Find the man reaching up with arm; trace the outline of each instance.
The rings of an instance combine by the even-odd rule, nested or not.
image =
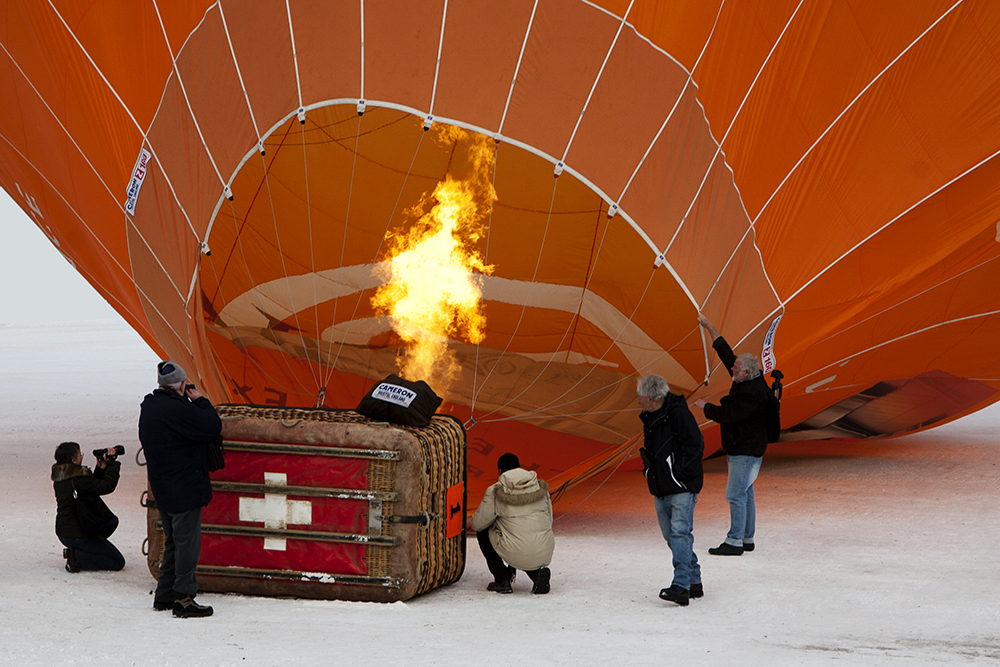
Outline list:
[[[739,555],[754,549],[755,518],[756,512],[753,485],[757,477],[768,440],[769,387],[761,371],[759,362],[754,355],[747,353],[736,356],[724,338],[705,316],[700,315],[697,322],[712,336],[714,349],[732,377],[730,392],[720,400],[720,406],[699,399],[694,404],[703,410],[705,417],[720,424],[722,447],[727,455],[728,478],[725,498],[730,505],[731,525],[725,541],[718,547],[709,549],[711,555]]]

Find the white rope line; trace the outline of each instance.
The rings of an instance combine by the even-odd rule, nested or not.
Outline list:
[[[603,73],[624,28],[626,24],[627,18],[634,4],[635,0],[630,0],[629,5],[624,15],[621,19],[618,28],[610,46],[607,51],[603,61],[577,119],[573,130],[565,148],[560,163],[564,163],[572,145],[579,127],[588,108],[591,100],[602,77]]]
[[[519,421],[541,420],[545,419],[579,417],[587,417],[597,415],[611,415],[620,414],[628,411],[629,409],[623,408],[612,410],[588,410],[583,412],[569,413],[548,413],[542,414],[537,411],[533,411],[529,413],[523,413],[512,418],[507,417],[499,419],[482,420],[486,423],[495,423],[515,419]],[[606,389],[613,387],[621,382],[616,382],[603,387]]]
[[[700,64],[709,44],[713,36],[718,23],[718,21],[725,6],[727,0],[723,0],[720,4],[711,30],[696,60],[696,61],[689,74],[689,81],[693,79],[694,72],[695,72]]]
[[[650,143],[619,196],[614,206],[618,209],[631,184],[653,149],[682,100],[689,86],[693,85],[693,77],[714,34],[720,16],[726,0],[723,0],[719,7],[709,35],[704,44],[694,65],[688,75],[684,85],[673,105],[655,136]],[[634,26],[630,26],[637,35],[639,35]]]
[[[610,351],[616,347],[618,341],[626,329],[623,327],[598,359],[585,374],[570,387],[547,403],[532,410],[524,412],[516,417],[506,417],[497,421],[505,421],[511,419],[519,420],[522,416],[541,413],[553,408],[571,404],[579,401],[586,397],[620,383],[621,379],[595,391],[584,397],[578,398],[574,401],[568,401],[561,404],[556,404],[559,400],[563,399],[584,382],[598,367],[599,362],[603,360]],[[650,274],[646,285],[635,306],[626,321],[631,323],[636,313],[641,306],[654,278],[656,271],[655,266]],[[498,411],[495,410],[487,414],[494,414]],[[656,357],[661,358],[666,351]]]
[[[473,370],[473,379],[470,405],[469,421],[474,418],[477,395],[478,374],[482,342],[485,337],[481,336],[476,344],[476,355]],[[490,245],[494,210],[495,206],[491,201],[485,237],[486,246],[484,260],[484,265],[489,266]],[[494,141],[493,171],[491,178],[491,185],[495,194],[496,178],[500,144]],[[480,326],[483,320],[485,311],[485,303],[481,296],[479,300],[480,320]]]
[[[704,299],[698,309],[700,314],[703,311],[719,283],[733,261],[743,246],[744,242],[754,228],[752,223],[747,228],[740,240],[734,247],[728,259],[719,274],[706,294]]]
[[[364,47],[365,37],[365,23],[364,0],[359,0],[360,8],[360,56],[360,94],[359,96],[361,101],[365,101],[365,51]]]
[[[273,388],[284,390],[290,393],[296,393],[297,389],[285,385],[279,378],[275,378],[269,371],[250,355],[246,351],[249,346],[243,338],[240,332],[240,327],[226,327],[234,333],[241,346],[240,351],[244,360],[257,369],[257,371],[269,381]],[[221,296],[223,301],[226,301],[222,286],[222,281],[215,269],[214,263],[209,263],[216,284],[217,294]],[[283,358],[288,369],[290,377],[295,377],[296,375],[288,362],[285,354],[280,351],[279,356]],[[225,365],[218,365],[229,376],[235,387],[242,387],[235,382],[233,375],[225,371]]]
[[[96,168],[68,130],[21,68],[1,41],[0,46],[13,64],[60,127],[107,192],[115,207],[121,211],[127,225],[131,226],[143,243],[160,266],[171,285],[177,292],[179,297],[183,300],[183,294],[152,249],[141,231],[135,225],[118,199],[112,192]],[[96,239],[103,249],[111,255],[98,235],[80,218],[82,222],[90,234]],[[26,162],[31,163],[7,138],[3,137],[4,141],[8,143]],[[126,270],[126,275],[130,275]]]
[[[218,6],[223,27],[241,88],[243,92],[247,107],[254,129],[259,141],[259,146],[263,149],[263,140],[252,107],[241,71],[228,28],[221,2],[219,2]],[[208,234],[205,235],[207,240]]]
[[[804,381],[808,378],[824,372],[833,367],[841,365],[855,358],[891,344],[943,327],[953,324],[1000,315],[1000,310],[994,310],[956,318],[941,322],[919,329],[871,346],[865,349],[846,356],[821,368],[812,371],[805,375],[785,384],[786,388]]]
[[[647,148],[642,157],[637,164],[614,205],[617,209],[628,191],[634,179],[640,170],[668,124],[683,98],[686,91],[692,81],[690,74],[685,84],[655,136]]]
[[[501,418],[483,421],[492,422],[519,420],[538,414],[539,418],[560,417],[574,413],[543,413],[542,411],[565,407],[584,400],[621,384],[633,378],[641,377],[642,373],[666,356],[675,348],[661,352],[648,362],[631,373],[600,387],[572,400],[556,404],[551,403],[541,408],[523,412],[515,416],[505,416]],[[622,412],[625,410],[615,410],[610,413]],[[599,414],[596,412],[589,412],[583,414]],[[703,385],[698,386],[695,391]]]
[[[671,60],[687,73],[687,69],[670,53],[636,30],[635,26],[626,21],[626,26],[632,29],[635,34],[661,55]],[[577,0],[581,4],[587,5],[601,13],[602,13],[613,19],[618,20],[622,18],[603,7],[588,0]]]
[[[581,312],[593,278],[608,231],[611,225],[611,220],[606,219],[603,234],[595,250],[592,242],[592,256],[584,283],[581,287],[581,297],[580,304],[575,314],[570,318],[558,344],[554,347],[554,351],[534,379],[515,396],[507,400],[506,406],[517,400],[533,387],[543,376],[558,356],[562,354],[561,349],[568,335],[575,327],[579,321]],[[592,372],[588,371],[587,375],[562,395],[553,400],[557,401],[574,389]],[[605,350],[600,360],[614,347],[614,343]],[[598,214],[598,220],[605,217],[599,207]],[[567,350],[567,354],[572,350]]]
[[[245,250],[243,243],[243,236],[240,224],[241,220],[236,211],[235,205],[232,201],[226,200],[228,206],[229,206],[234,226],[234,249],[238,248],[249,282],[253,286],[250,291],[252,300],[255,306],[261,313],[265,313],[269,312],[263,301],[264,296],[253,288],[258,284],[252,273],[250,264],[247,260]],[[284,361],[285,365],[289,372],[290,377],[296,377],[297,375],[284,352],[279,351],[279,357]],[[216,272],[216,282],[218,291],[221,293],[222,280]],[[268,167],[265,163],[265,172]],[[213,267],[214,273],[214,263],[210,262]],[[245,358],[250,356],[244,353]],[[264,155],[260,159],[265,160]],[[249,216],[249,210],[246,215]]]
[[[279,226],[277,222],[277,216],[274,206],[274,200],[270,184],[269,171],[265,156],[260,156],[263,168],[263,180],[267,193],[267,199],[272,218],[278,254],[281,264],[283,275],[289,276],[280,238]],[[318,390],[320,386],[318,378],[308,356],[308,349],[299,320],[298,311],[295,307],[295,298],[290,284],[286,280],[286,285],[294,323],[306,358],[305,363]],[[280,148],[275,151],[275,160]]]
[[[1000,155],[999,150],[977,164],[933,191],[898,215],[851,248],[810,279],[791,295],[747,333],[737,344],[737,346],[741,343],[762,325],[766,323],[780,310],[785,310],[792,300],[825,273],[877,235],[919,206],[953,184]]]
[[[252,123],[254,127],[254,131],[258,139],[258,151],[264,152],[264,144],[248,95],[235,52],[221,2],[217,3],[222,24],[238,78]],[[190,302],[201,268],[200,258],[194,267],[189,291],[186,302]],[[216,217],[214,212],[206,228],[203,243],[207,243],[213,229]],[[234,174],[230,182],[236,178]],[[221,203],[223,197],[218,201]]]
[[[840,113],[805,152],[788,173],[762,207],[754,219],[754,223],[758,220],[774,198],[803,162],[830,131],[838,124],[841,119],[875,83],[881,79],[886,72],[918,43],[939,23],[964,1],[959,0],[937,19],[904,49],[863,88],[858,94]]]
[[[302,95],[300,79],[299,67],[297,59],[296,42],[295,43],[293,23],[290,10],[289,0],[285,0],[287,19],[288,17],[289,34],[291,43],[294,69],[295,71],[299,108],[302,109]]]
[[[780,304],[783,309],[788,303],[823,275],[847,257],[860,248],[874,237],[901,219],[915,209],[950,186],[1000,155],[1000,149],[978,163],[926,195],[860,241],[823,269],[800,287],[791,295]]]
[[[445,33],[445,29],[448,11],[448,0],[444,0],[443,5],[440,32],[434,78],[432,86],[430,106],[428,113],[428,117],[433,117],[439,73],[440,72],[441,58]]]
[[[977,270],[990,263],[999,260],[1000,256],[994,256],[969,268],[964,271],[939,282],[916,294],[894,304],[831,334],[813,343],[812,345],[818,345],[830,340],[842,334],[875,318],[883,315],[894,309],[937,289],[938,288],[960,278],[965,275]]]
[[[609,414],[622,413],[624,409],[600,412],[588,411],[584,413],[557,413],[551,411],[556,409],[571,406],[592,396],[613,388],[633,377],[637,374],[631,374],[609,383],[573,400],[569,400],[561,403],[547,405],[544,409],[540,408],[524,411],[516,415],[505,415],[491,419],[484,418],[478,421],[485,423],[492,423],[512,421],[527,421],[533,419],[555,419],[575,416],[578,415]],[[591,424],[591,426],[602,426],[610,432],[616,432],[602,424]],[[497,414],[500,410],[495,410],[489,414]]]
[[[108,265],[114,265],[139,292],[139,289],[130,273],[106,247],[100,237],[96,235],[83,218],[47,177],[24,155],[18,149],[6,136],[0,133],[0,137],[25,163],[29,165],[42,180],[46,183],[74,214],[84,228],[94,239],[111,261]],[[73,267],[79,272],[85,272],[93,278],[93,273],[87,271],[85,267],[78,266],[77,262],[70,260],[69,256],[63,251],[62,247],[58,246],[59,253],[72,262]],[[123,310],[127,310],[119,299],[105,286],[95,278],[91,282],[100,285],[105,292],[121,305]],[[152,331],[145,329],[152,337]],[[12,201],[18,202],[12,196]],[[44,219],[43,214],[38,215]],[[37,226],[39,221],[35,220]]]
[[[50,0],[48,0],[50,6],[78,47],[88,60],[91,65],[120,104],[142,136],[162,174],[174,198],[176,205],[183,215],[196,239],[197,235],[189,216],[182,205],[171,181],[164,168],[152,143],[149,139],[146,131],[140,126],[130,110],[85,48]],[[28,82],[34,88],[30,81]]]
[[[223,364],[217,364],[217,368],[226,376],[232,385],[231,395],[244,396],[239,390],[243,385],[238,384],[233,376]],[[232,330],[240,344],[240,350],[244,358],[250,360],[251,364],[257,365],[255,361],[250,356],[245,353],[247,346],[241,335],[238,327],[233,327]],[[216,294],[221,296],[225,303],[225,295],[223,294],[222,283],[215,268],[214,263],[208,262],[216,285]],[[208,347],[214,347],[210,342]]]
[[[343,224],[342,242],[339,262],[337,266],[336,280],[340,285],[340,279],[343,269],[347,240],[347,231],[349,227],[353,197],[353,187],[355,178],[362,123],[362,116],[358,114],[355,138],[355,144],[352,161],[352,166],[346,212]],[[328,364],[324,375],[323,388],[327,388],[336,369],[333,365]],[[333,315],[331,321],[331,328],[336,326],[340,299],[338,295],[333,304]],[[335,338],[331,335],[325,359],[330,359]],[[319,324],[317,320],[317,331],[319,336]]]
[[[800,0],[798,4],[765,58],[730,122],[722,138],[717,143],[717,149],[693,198],[680,223],[674,233],[663,254],[667,254],[675,241],[697,201],[711,173],[717,159],[722,151],[722,147],[729,135],[767,65],[805,0]]]
[[[618,454],[614,454],[610,458],[621,455],[622,457],[607,476],[582,500],[571,509],[554,518],[552,522],[556,522],[571,514],[597,493],[618,471],[624,462],[632,458],[632,454],[639,442],[638,434],[625,439],[626,440],[614,448],[623,448],[630,439],[635,438],[635,441],[624,455]]]
[[[473,402],[486,385],[495,370],[508,352],[522,324],[539,269],[552,216],[559,180],[558,178],[553,178],[553,185],[549,208],[541,240],[539,246],[532,278],[528,285],[522,305],[518,320],[504,348],[493,364],[477,391],[473,387]],[[492,411],[483,416],[485,418],[496,411]]]
[[[318,372],[322,372],[321,342],[319,338],[319,323],[317,277],[313,231],[313,222],[311,211],[310,186],[306,142],[306,131],[304,125],[300,125],[299,129],[302,145],[302,154],[306,200],[306,205],[310,259],[310,273],[312,278],[314,319],[317,329],[316,351],[317,355],[316,363]],[[317,376],[315,380],[317,384],[317,399],[323,390],[323,384]],[[307,347],[304,351],[308,360],[308,351]]]
[[[936,25],[941,21],[964,0],[959,0],[901,52],[874,78],[864,88],[841,112],[799,159],[775,190],[755,217],[751,220],[750,228],[753,232],[754,240],[753,245],[757,252],[763,268],[763,256],[756,242],[756,223],[774,198],[806,158],[820,142],[833,128],[854,104],[908,51],[915,45]],[[791,296],[783,300],[775,289],[765,268],[764,275],[780,304],[780,310],[784,311],[786,304],[813,281],[828,270],[843,258],[842,256],[804,285]],[[728,261],[726,265],[714,282],[709,295],[714,291],[729,265]],[[745,207],[742,196],[740,196],[740,203],[749,219],[749,213]],[[730,258],[730,263],[738,250],[738,246]],[[872,237],[873,233],[861,243],[863,243]],[[844,256],[855,250],[857,246],[849,251]],[[707,305],[708,296],[704,301]],[[777,311],[772,311],[770,317]]]
[[[361,285],[366,285],[371,276],[385,241],[386,236],[394,218],[407,183],[411,175],[413,166],[418,155],[426,132],[420,132],[418,140],[409,166],[401,184],[397,199],[388,218],[373,259],[369,266],[368,278]],[[358,290],[358,295],[347,329],[344,333],[337,354],[332,365],[335,368],[348,338],[359,307],[364,296],[365,290]]]
[[[498,139],[503,129],[511,101],[514,88],[516,84],[527,43],[530,35],[537,9],[539,0],[534,0],[532,10],[522,43],[521,48],[512,78],[500,123],[495,135]]]
[[[156,306],[155,302],[150,298],[138,284],[129,272],[119,263],[117,259],[107,248],[69,201],[61,192],[47,177],[1,133],[0,138],[12,148],[36,173],[63,202],[85,229],[89,232],[112,261],[114,265],[118,267],[133,286],[137,293],[144,298],[186,349],[190,356],[191,351],[180,335],[176,332],[171,324],[162,314]],[[152,332],[147,330],[151,337],[155,338]],[[104,288],[107,293],[112,294],[108,289]]]
[[[157,4],[157,0],[151,0],[158,18],[164,38],[165,43],[171,58],[173,70],[177,77],[177,81],[180,88],[193,123],[207,155],[220,182],[224,189],[228,187],[219,170],[211,151],[208,146],[190,102],[188,95],[178,68],[176,58],[170,45],[168,36]]]

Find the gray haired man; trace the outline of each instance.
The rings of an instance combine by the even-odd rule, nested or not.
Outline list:
[[[649,491],[654,497],[654,504],[661,532],[672,553],[673,577],[670,587],[660,590],[659,598],[684,606],[688,605],[690,599],[704,596],[699,562],[693,550],[693,516],[698,494],[703,486],[703,438],[683,396],[671,393],[665,379],[657,375],[649,375],[639,379],[637,387],[637,401],[642,410],[639,416],[643,423],[644,445],[640,452]]]
[[[756,511],[753,485],[758,475],[768,440],[769,388],[756,358],[752,354],[746,353],[736,356],[726,341],[705,316],[699,316],[698,322],[713,337],[713,347],[732,377],[732,384],[728,395],[722,398],[718,406],[700,399],[694,404],[703,410],[705,417],[720,424],[722,447],[727,455],[728,478],[725,498],[731,507],[731,525],[725,541],[718,547],[708,549],[711,555],[738,556],[755,548],[754,540]]]

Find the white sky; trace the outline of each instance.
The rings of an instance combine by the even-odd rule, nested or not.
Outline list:
[[[0,282],[4,287],[0,293],[0,324],[46,323],[60,321],[99,320],[122,320],[113,309],[66,260],[5,190],[0,190]],[[20,197],[15,189],[13,197]]]

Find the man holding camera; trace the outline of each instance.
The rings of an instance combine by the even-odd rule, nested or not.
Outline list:
[[[213,615],[213,608],[193,601],[198,589],[195,571],[200,555],[200,529],[202,508],[208,504],[212,496],[208,465],[209,445],[221,435],[221,421],[212,404],[187,379],[185,371],[172,360],[157,364],[158,388],[144,398],[139,419],[139,436],[147,463],[148,482],[162,521],[165,540],[159,580],[154,596],[153,608],[159,611],[171,609],[176,617],[200,617]]]

